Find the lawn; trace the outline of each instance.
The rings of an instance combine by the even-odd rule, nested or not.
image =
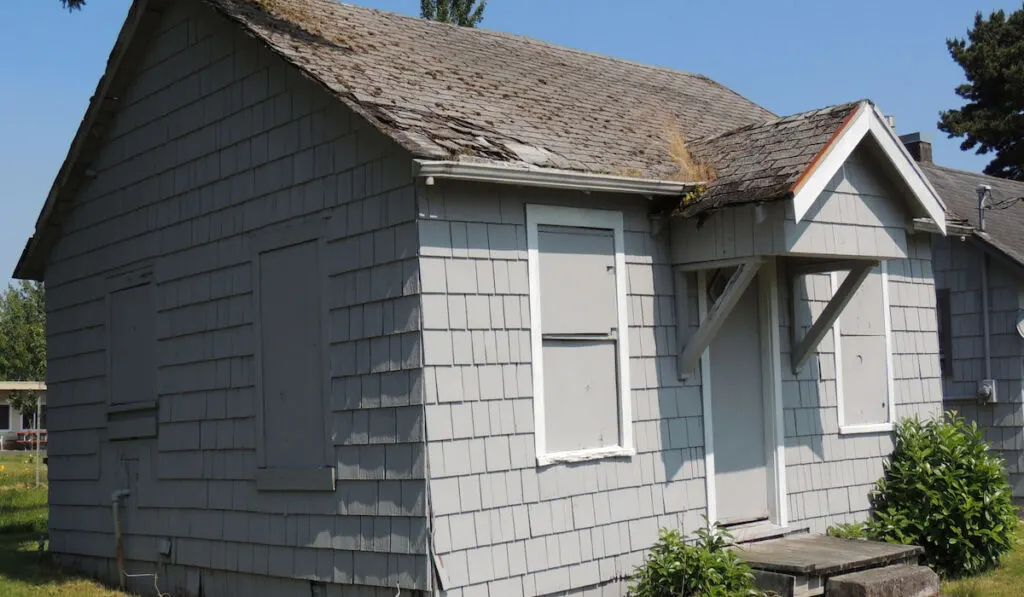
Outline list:
[[[65,574],[41,555],[39,549],[40,533],[46,532],[47,506],[46,467],[42,467],[43,485],[35,487],[35,465],[25,453],[2,453],[0,457],[0,597],[128,597],[122,593],[109,590],[94,582]]]
[[[943,594],[949,597],[1018,597],[1024,593],[1022,589],[1024,582],[1024,523],[1018,529],[1016,545],[1012,552],[1003,559],[999,568],[986,574],[968,579],[943,583]]]

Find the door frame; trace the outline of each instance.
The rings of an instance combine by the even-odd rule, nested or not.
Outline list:
[[[785,472],[785,441],[782,394],[782,371],[779,298],[776,259],[772,258],[767,260],[758,273],[758,299],[760,313],[762,354],[769,357],[762,361],[762,393],[764,404],[766,478],[770,522],[780,527],[788,526],[788,514]],[[706,487],[706,512],[709,524],[713,524],[717,519],[712,408],[712,386],[710,376],[711,351],[710,346],[701,354],[701,391],[704,426],[705,479]],[[697,290],[698,310],[700,321],[704,321],[709,307],[706,290],[706,270],[697,270]]]

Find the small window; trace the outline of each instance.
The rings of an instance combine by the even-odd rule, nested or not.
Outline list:
[[[629,359],[622,213],[608,211],[531,205],[527,207],[530,283],[531,325],[537,452],[540,465],[633,454],[630,406]]]
[[[5,431],[10,430],[10,406],[7,404],[0,404],[0,430]]]
[[[320,243],[315,232],[302,226],[283,230],[263,239],[266,246],[255,255],[259,358],[259,418],[257,487],[262,490],[283,491],[334,491],[335,473],[331,460],[332,447],[328,438],[324,370],[325,340],[323,308],[324,279]]]
[[[953,378],[952,329],[952,316],[949,289],[937,289],[936,296],[937,329],[939,340],[939,357],[942,377]]]
[[[109,296],[109,369],[110,403],[113,407],[155,401],[155,383],[156,372],[154,355],[156,346],[155,327],[155,311],[153,286],[150,282],[139,285],[113,290]]]
[[[892,430],[895,417],[894,392],[887,270],[884,262],[870,273],[848,304],[834,325],[836,381],[840,433],[866,433]],[[836,292],[845,278],[847,272],[832,273],[832,291]]]

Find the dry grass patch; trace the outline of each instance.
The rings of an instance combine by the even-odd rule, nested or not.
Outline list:
[[[666,137],[667,149],[671,158],[678,168],[677,172],[669,178],[681,182],[689,182],[709,184],[717,178],[717,170],[713,164],[696,158],[692,154],[686,141],[678,126],[672,126],[667,129]]]
[[[954,581],[944,582],[942,586],[942,594],[951,597],[1020,597],[1024,592],[1024,523],[1018,529],[1015,543],[1013,548],[1001,561],[999,566],[993,571],[971,578]]]

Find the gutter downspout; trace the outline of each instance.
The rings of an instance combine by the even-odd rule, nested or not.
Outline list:
[[[119,510],[120,503],[122,499],[127,497],[131,493],[129,489],[120,489],[113,492],[111,496],[113,519],[115,538],[115,547],[120,589],[124,590],[126,582],[126,573],[124,559],[123,538]]]
[[[988,269],[989,271],[989,258],[987,254],[983,254],[981,275],[982,277],[982,294],[983,310],[982,308],[983,322],[984,352],[985,366],[985,380],[992,380],[991,344],[990,321],[989,292]]]

